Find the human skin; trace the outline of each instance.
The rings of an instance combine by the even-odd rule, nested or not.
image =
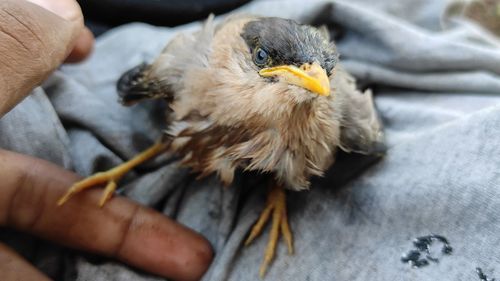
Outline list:
[[[209,266],[213,254],[209,243],[200,235],[153,210],[139,205],[125,198],[115,198],[102,208],[96,206],[101,193],[98,189],[80,195],[61,207],[56,206],[57,200],[80,176],[43,160],[0,149],[0,178],[2,182],[0,189],[0,226],[7,227],[30,233],[69,247],[91,252],[117,259],[146,271],[176,280],[199,280]],[[91,33],[84,25],[80,8],[74,0],[1,0],[0,8],[0,118],[21,101],[55,69],[63,62],[75,62],[83,60],[91,51],[94,39]],[[0,243],[0,274],[3,280],[50,280],[5,244]]]

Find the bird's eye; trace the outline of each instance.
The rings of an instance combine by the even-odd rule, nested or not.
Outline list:
[[[257,66],[263,66],[267,64],[269,60],[269,56],[267,52],[262,49],[262,48],[259,47],[255,49],[254,54],[254,61]]]

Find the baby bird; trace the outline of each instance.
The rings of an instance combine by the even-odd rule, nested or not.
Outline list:
[[[342,69],[338,62],[338,54],[325,29],[319,29],[287,19],[246,16],[234,16],[215,26],[211,16],[200,31],[190,34],[179,34],[169,43],[153,63],[140,65],[125,73],[116,85],[123,104],[131,104],[144,99],[166,99],[169,105],[169,126],[160,142],[131,160],[108,171],[96,174],[73,185],[58,203],[62,205],[74,194],[97,184],[107,184],[100,205],[110,199],[120,178],[133,167],[162,152],[170,151],[182,157],[181,163],[197,172],[202,177],[215,173],[225,185],[231,184],[236,170],[255,171],[272,175],[267,204],[246,240],[247,245],[260,234],[268,220],[272,218],[270,237],[259,273],[263,276],[274,255],[277,242],[281,233],[285,239],[289,253],[293,253],[292,233],[288,224],[284,188],[295,191],[309,189],[311,176],[320,176],[333,162],[337,148],[367,154],[375,152],[383,142],[382,127],[374,107],[371,91],[363,93],[356,89],[354,79]]]

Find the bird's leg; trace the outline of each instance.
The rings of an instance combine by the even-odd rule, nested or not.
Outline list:
[[[99,206],[102,207],[112,196],[117,187],[117,183],[124,175],[135,167],[156,156],[167,149],[170,143],[169,141],[163,141],[163,140],[156,143],[149,148],[128,161],[105,172],[99,172],[72,185],[66,193],[58,200],[57,205],[62,205],[74,195],[84,190],[100,184],[106,184],[106,186],[102,196],[99,202]]]
[[[267,245],[263,261],[260,268],[259,273],[260,277],[263,277],[268,266],[274,257],[276,248],[280,233],[283,235],[287,244],[289,254],[293,254],[293,240],[291,231],[288,223],[285,191],[282,184],[278,184],[273,181],[270,187],[270,191],[268,195],[267,203],[258,220],[253,227],[244,245],[249,245],[254,239],[260,235],[266,223],[272,215],[272,223],[269,241]]]

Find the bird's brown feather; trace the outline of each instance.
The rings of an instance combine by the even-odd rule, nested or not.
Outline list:
[[[225,184],[231,184],[235,169],[254,170],[274,174],[276,179],[290,189],[297,190],[308,188],[310,176],[321,175],[333,162],[336,149],[341,145],[342,122],[356,120],[357,116],[347,118],[342,114],[349,113],[349,101],[362,94],[348,83],[353,79],[338,67],[332,75],[332,95],[319,97],[305,89],[281,82],[271,83],[259,76],[258,69],[252,62],[252,55],[243,38],[239,35],[248,22],[257,19],[254,17],[233,17],[215,27],[210,18],[201,31],[191,34],[182,34],[173,39],[155,62],[151,66],[150,74],[174,94],[170,107],[174,119],[166,133],[173,138],[172,149],[183,157],[183,163],[204,176],[216,172]],[[375,113],[373,107],[365,110]]]

